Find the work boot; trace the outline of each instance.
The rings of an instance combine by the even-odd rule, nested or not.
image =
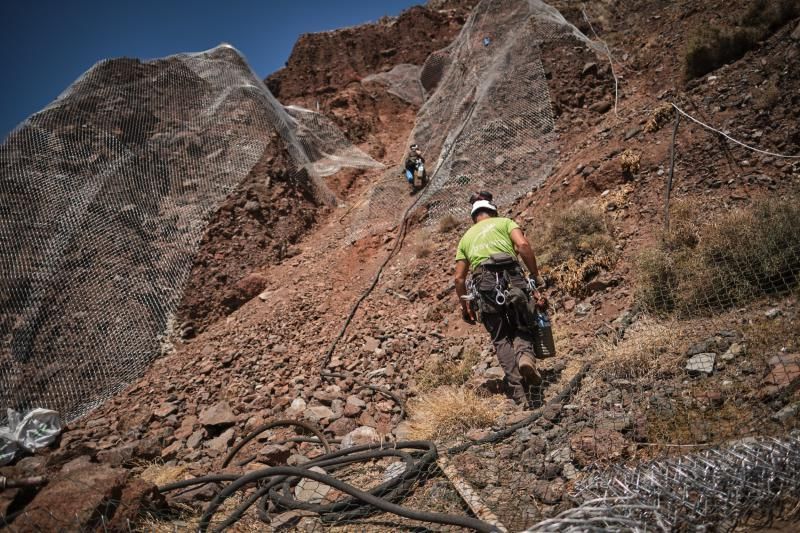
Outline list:
[[[524,354],[520,357],[519,364],[519,370],[521,374],[528,386],[536,386],[540,384],[542,379],[540,374],[536,368],[533,360],[528,354]]]

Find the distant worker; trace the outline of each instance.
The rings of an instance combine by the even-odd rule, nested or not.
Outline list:
[[[541,377],[535,366],[534,327],[530,310],[534,305],[543,310],[547,307],[547,301],[538,289],[544,285],[540,277],[534,252],[519,226],[513,220],[498,216],[497,207],[493,205],[491,192],[479,192],[470,197],[473,225],[460,240],[456,255],[455,288],[461,304],[462,316],[467,323],[474,324],[477,320],[475,307],[471,303],[476,303],[480,319],[490,335],[511,396],[518,404],[528,406],[523,379],[528,387],[535,387],[541,384]],[[528,283],[517,258],[522,259],[534,281],[533,285]],[[471,295],[467,289],[467,274],[472,270]]]
[[[411,187],[411,194],[415,194],[417,191],[425,186],[427,178],[425,166],[425,161],[417,144],[410,145],[410,153],[406,159],[404,167],[406,179]]]

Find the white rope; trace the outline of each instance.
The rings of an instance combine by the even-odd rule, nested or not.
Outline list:
[[[749,150],[763,154],[781,158],[796,159],[800,159],[800,155],[788,155],[771,152],[754,147],[738,140],[723,132],[697,119],[681,109],[676,104],[672,103],[670,104],[681,114],[687,118],[709,130],[717,133],[723,136],[729,140]]]
[[[584,3],[581,10],[585,20],[589,26],[596,40],[600,42],[604,47],[609,60],[612,75],[615,82],[615,97],[614,110],[615,116],[618,116],[618,107],[619,93],[618,89],[619,85],[619,81],[614,68],[614,61],[607,43],[598,36],[593,27],[585,10],[585,5]]]

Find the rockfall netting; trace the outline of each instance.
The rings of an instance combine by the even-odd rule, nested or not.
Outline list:
[[[151,61],[124,59],[102,61],[89,70],[51,104],[18,126],[0,147],[0,407],[24,411],[36,407],[52,408],[70,422],[138,377],[160,350],[207,221],[217,206],[235,186],[245,178],[268,147],[288,150],[299,176],[311,181],[319,201],[332,202],[334,198],[320,178],[345,165],[368,167],[381,166],[352,146],[328,120],[306,110],[282,108],[234,48],[224,45],[206,52],[178,55]]]
[[[423,150],[431,180],[417,203],[431,222],[448,213],[460,216],[467,215],[465,198],[471,190],[491,190],[497,202],[506,205],[537,187],[549,174],[558,155],[558,141],[547,78],[541,61],[540,46],[544,43],[562,43],[564,47],[583,46],[601,54],[605,49],[584,35],[554,8],[538,0],[484,0],[477,5],[456,39],[446,48],[430,55],[416,80],[410,78],[417,73],[411,69],[378,75],[392,81],[391,87],[409,86],[418,81],[426,97],[408,144],[417,143]],[[378,183],[354,219],[351,241],[368,234],[383,231],[397,224],[409,202],[398,202],[409,194],[400,168],[394,168]],[[405,73],[400,84],[397,76]]]

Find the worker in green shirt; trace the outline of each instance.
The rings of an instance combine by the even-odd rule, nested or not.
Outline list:
[[[534,280],[537,288],[543,285],[532,249],[521,229],[513,220],[499,216],[490,193],[482,192],[471,196],[471,215],[474,225],[461,237],[456,254],[455,288],[461,304],[463,320],[471,324],[476,323],[476,314],[467,297],[467,274],[472,271],[472,282],[479,296],[477,300],[481,320],[490,335],[511,396],[518,403],[524,405],[528,404],[523,379],[531,387],[540,385],[541,377],[535,366],[534,333],[525,313],[518,311],[519,306],[506,301],[510,295],[519,295],[516,300],[533,298],[537,306],[544,310],[548,302],[536,288],[530,295],[529,286],[518,260],[521,258]]]

